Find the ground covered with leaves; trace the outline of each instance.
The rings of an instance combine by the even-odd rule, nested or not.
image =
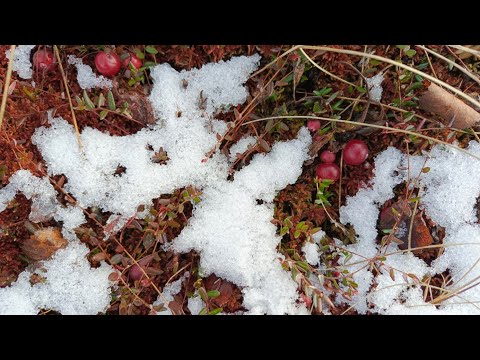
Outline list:
[[[118,136],[134,134],[155,121],[147,99],[152,87],[150,67],[167,62],[176,70],[191,69],[237,56],[258,54],[262,57],[259,69],[247,82],[249,94],[245,103],[217,117],[233,124],[224,136],[218,138],[217,148],[228,155],[232,145],[243,137],[252,136],[256,139],[231,163],[230,174],[247,166],[256,154],[269,152],[275,142],[294,139],[302,126],[307,126],[309,119],[319,121],[319,128],[312,131],[313,141],[309,151],[310,155],[297,182],[280,191],[274,201],[274,222],[282,239],[277,250],[283,256],[282,265],[298,284],[300,299],[312,314],[356,314],[356,309],[337,299],[352,300],[358,291],[351,272],[343,266],[350,253],[345,247],[356,242],[355,228],[340,222],[340,208],[373,178],[375,157],[391,145],[410,156],[423,155],[441,142],[465,148],[470,140],[478,140],[474,122],[468,128],[454,129],[456,118],[420,106],[419,100],[431,83],[423,76],[404,68],[370,57],[326,50],[321,47],[294,47],[290,45],[194,46],[115,45],[117,55],[134,54],[144,63],[140,69],[124,68],[114,77],[112,90],[104,89],[81,90],[76,77],[77,69],[67,62],[67,55],[76,55],[95,70],[94,57],[107,46],[58,46],[80,131],[87,126]],[[132,219],[105,241],[104,235],[113,223],[106,223],[111,214],[96,207],[87,208],[88,222],[75,229],[78,238],[89,247],[88,260],[94,269],[104,260],[116,269],[110,280],[116,282],[107,314],[160,314],[167,305],[173,314],[191,314],[187,301],[196,293],[203,301],[201,314],[235,313],[244,311],[242,288],[215,275],[201,276],[198,253],[177,254],[162,247],[177,237],[188,223],[195,203],[201,201],[201,190],[188,186],[156,199],[148,219]],[[44,160],[31,139],[36,128],[47,125],[48,110],[72,123],[72,115],[61,71],[57,67],[50,71],[34,70],[32,80],[23,80],[14,73],[9,89],[5,116],[0,132],[0,187],[6,186],[16,170],[26,169],[38,176],[46,176]],[[42,229],[62,227],[55,219],[34,223],[28,220],[32,202],[19,193],[0,215],[0,287],[8,287],[28,267],[49,257],[64,244],[60,233],[42,233]],[[480,58],[477,47],[456,48],[445,46],[382,45],[372,46],[330,46],[328,47],[383,57],[409,66],[442,81],[478,101],[480,93]],[[434,222],[418,204],[417,195],[406,182],[394,187],[395,197],[382,204],[377,224],[379,248],[394,243],[430,264],[442,254],[445,229]],[[415,280],[424,293],[424,300],[437,306],[448,297],[449,273],[447,269],[442,274]],[[333,183],[317,180],[315,171],[321,162],[319,154],[325,150],[333,152],[341,171],[340,180]],[[369,152],[367,160],[358,166],[345,165],[341,151],[350,139],[359,139],[367,144]],[[302,249],[320,229],[326,233],[319,243],[320,267],[313,266]],[[76,199],[62,188],[69,180],[64,176],[54,176],[49,179],[59,194],[57,200],[63,204],[75,204]],[[167,285],[186,275],[180,289],[170,302],[152,306]],[[365,79],[383,73],[381,100],[373,101]],[[0,46],[0,86],[3,90],[8,61],[5,55],[10,46]],[[372,272],[381,272],[386,257],[381,251],[367,262]],[[168,153],[162,150],[155,152],[153,161],[161,164],[168,161]],[[395,232],[396,228],[407,228],[408,232]],[[42,314],[56,313],[45,308]],[[119,177],[125,169],[117,168]],[[42,236],[50,239],[47,246]]]

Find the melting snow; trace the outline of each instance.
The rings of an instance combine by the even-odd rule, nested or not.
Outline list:
[[[85,65],[81,59],[76,57],[73,55],[68,55],[67,59],[69,64],[76,66],[77,70],[77,80],[81,88],[84,89],[89,90],[93,88],[105,88],[112,89],[112,81],[108,79],[101,75],[97,76],[89,65]]]
[[[383,89],[381,85],[384,79],[383,73],[382,72],[372,77],[366,79],[369,94],[370,100],[378,102],[380,102],[382,97]]]
[[[442,303],[439,309],[423,300],[423,289],[414,283],[413,279],[404,275],[413,274],[420,280],[426,276],[432,276],[448,269],[452,277],[452,283],[445,288],[453,293],[477,282],[480,275],[480,228],[476,214],[476,203],[480,193],[480,161],[454,148],[437,145],[432,150],[429,156],[410,156],[409,163],[406,155],[390,147],[375,158],[375,175],[369,188],[362,189],[353,197],[348,198],[345,206],[340,209],[340,219],[343,224],[350,223],[356,230],[358,243],[346,247],[354,253],[350,263],[361,262],[356,265],[347,267],[352,272],[357,271],[353,278],[359,283],[359,293],[351,302],[360,313],[365,313],[370,306],[371,310],[387,314],[414,314],[419,313],[458,314],[480,314],[480,308],[477,303],[480,299],[480,287],[475,286]],[[410,166],[410,179],[419,176],[420,198],[420,205],[436,224],[445,228],[446,236],[442,242],[445,246],[443,254],[429,266],[422,260],[410,254],[402,253],[388,255],[380,275],[374,278],[367,265],[365,258],[372,259],[378,252],[378,247],[375,242],[377,235],[376,225],[380,206],[394,196],[392,189],[396,185],[406,181]],[[466,151],[480,157],[480,144],[473,140]],[[387,253],[398,251],[397,244],[390,244]],[[425,163],[431,170],[423,174],[421,170]],[[394,280],[390,275],[390,268],[394,269]]]
[[[113,213],[110,223],[117,220],[122,223],[132,216],[143,216],[136,211],[139,205],[151,206],[153,199],[188,185],[203,189],[202,200],[195,208],[190,223],[170,246],[178,253],[195,249],[201,253],[201,268],[206,275],[213,272],[243,287],[244,305],[252,313],[282,314],[287,313],[308,313],[303,304],[297,304],[297,286],[290,274],[282,269],[276,248],[281,239],[276,235],[276,227],[270,223],[273,216],[273,200],[277,191],[296,181],[308,156],[307,151],[311,138],[307,129],[301,129],[296,140],[276,143],[269,154],[257,154],[248,166],[235,174],[234,181],[227,181],[229,161],[219,150],[207,161],[202,161],[217,142],[216,135],[225,133],[227,124],[212,117],[216,114],[246,101],[247,92],[243,84],[257,67],[260,59],[258,55],[248,57],[243,56],[189,71],[176,72],[169,64],[157,65],[151,73],[154,83],[150,99],[158,120],[156,124],[130,136],[115,137],[86,126],[80,135],[85,150],[80,153],[72,126],[62,118],[48,118],[51,126],[38,128],[32,139],[45,160],[49,175],[64,174],[68,180],[64,188],[77,199],[78,209],[64,208],[55,201],[55,192],[47,180],[33,177],[27,172],[12,176],[12,183],[0,191],[0,205],[4,208],[17,191],[22,191],[39,205],[36,215],[64,220],[64,232],[72,243],[63,251],[79,251],[78,259],[83,258],[82,251],[86,249],[75,237],[72,229],[85,221],[80,209],[95,206]],[[24,311],[32,313],[38,306],[30,301],[25,272],[16,284],[0,291],[4,299],[13,298],[12,292],[25,304]],[[79,81],[82,88],[89,88],[103,81],[91,76],[92,72],[79,59],[69,58],[79,68]],[[168,153],[169,161],[163,165],[152,163],[151,157],[161,146]],[[108,289],[106,279],[96,282],[103,294]],[[45,302],[41,305],[66,311],[60,304]],[[118,165],[127,168],[121,176],[113,175]],[[90,277],[85,276],[84,283],[91,286]],[[258,205],[256,199],[262,199],[265,203]],[[101,311],[99,306],[87,311]],[[69,268],[60,262],[55,262],[59,266]],[[9,311],[21,312],[18,307]],[[119,228],[112,225],[114,232]],[[107,272],[97,275],[106,276]]]
[[[12,67],[12,71],[17,72],[19,77],[23,79],[31,79],[32,75],[32,65],[30,61],[30,56],[32,49],[36,47],[36,45],[19,45],[15,48],[14,55],[14,61]],[[10,50],[6,50],[6,55],[7,59],[10,59]]]

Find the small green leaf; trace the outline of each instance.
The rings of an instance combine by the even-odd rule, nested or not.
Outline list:
[[[349,254],[345,257],[344,262],[345,265],[352,257],[353,256],[352,253],[347,253]],[[348,269],[347,272],[348,274]]]
[[[198,292],[202,300],[206,303],[208,300],[208,294],[204,287],[200,287],[198,290]]]
[[[309,266],[306,262],[302,261],[297,261],[296,264],[305,270],[309,270]]]
[[[114,111],[116,109],[116,105],[112,91],[109,91],[107,95],[108,105],[110,110]]]
[[[417,52],[413,49],[411,49],[405,52],[405,54],[409,57],[413,57],[416,53]]]
[[[152,46],[149,45],[145,47],[146,52],[152,54],[158,54],[158,51]]]
[[[35,100],[35,95],[30,92],[24,85],[22,89],[23,91],[31,100]]]
[[[344,109],[342,108],[340,108],[340,106],[344,101],[345,100],[340,100],[336,102],[332,107],[332,109],[339,111]]]
[[[296,226],[296,229],[302,229],[302,228],[305,223],[305,221],[301,221],[303,222],[299,222]]]
[[[320,231],[322,229],[319,227],[315,227],[317,228],[313,228],[310,230],[310,234],[314,234]]]
[[[144,53],[139,49],[137,47],[134,51],[135,55],[140,59],[143,60],[145,56],[144,57]]]
[[[290,216],[286,218],[285,217],[284,222],[285,226],[287,226],[289,228],[293,227],[293,224],[290,219],[291,218]]]
[[[220,307],[215,309],[214,309],[209,312],[208,314],[211,315],[216,315],[224,310],[222,309],[224,308]]]
[[[401,214],[393,207],[391,207],[391,211],[394,215],[399,216],[401,216]]]
[[[85,102],[86,107],[89,109],[94,109],[95,107],[94,103],[92,101],[89,97],[85,89],[83,92],[83,98]]]
[[[210,290],[212,291],[208,291],[207,294],[209,298],[215,298],[219,296],[220,296],[220,292],[216,290]]]
[[[297,238],[301,235],[301,231],[300,230],[296,230],[294,233],[294,237]]]
[[[133,78],[131,78],[130,80],[129,78],[128,85],[130,86],[134,86],[136,82],[137,81]]]
[[[198,314],[199,315],[207,315],[207,308],[203,308]]]
[[[289,229],[288,227],[284,226],[283,226],[280,231],[280,236],[283,236],[288,233]]]
[[[428,173],[430,171],[430,167],[424,167],[422,170],[423,173]]]
[[[358,86],[357,85],[356,90],[361,93],[366,93],[366,91],[367,91],[365,87]]]
[[[144,68],[148,68],[152,67],[156,65],[154,62],[150,61],[146,61],[143,65],[144,66],[140,69],[139,70],[139,71]]]
[[[100,112],[100,116],[99,118],[100,120],[104,120],[108,114],[108,111],[107,110],[103,110]]]
[[[105,97],[102,92],[98,97],[97,104],[99,108],[100,108],[104,106],[105,104]]]
[[[423,83],[421,82],[416,82],[414,83],[408,87],[405,91],[407,93],[411,92],[411,91],[416,89],[421,88],[423,87]]]
[[[76,94],[75,99],[77,103],[77,106],[81,107],[82,105],[83,107],[84,103],[82,99],[77,95]]]
[[[417,67],[417,69],[422,70],[428,67],[429,66],[428,62],[424,62],[426,63],[419,64]]]
[[[332,88],[322,88],[322,89],[317,91],[313,91],[313,93],[317,96],[323,96],[329,94],[332,90]]]

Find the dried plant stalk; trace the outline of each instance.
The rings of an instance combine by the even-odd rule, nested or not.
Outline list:
[[[426,91],[419,97],[419,104],[420,108],[438,115],[445,119],[447,125],[455,128],[462,129],[471,127],[480,121],[480,113],[450,93],[433,83],[430,83]]]

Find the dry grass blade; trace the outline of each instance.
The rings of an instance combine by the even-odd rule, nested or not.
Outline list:
[[[408,238],[408,242],[407,253],[410,253],[412,248],[412,233],[414,221],[418,206],[418,201],[415,201],[415,204],[412,216],[411,217],[409,228]]]
[[[367,57],[373,59],[387,63],[400,67],[411,72],[419,75],[426,79],[427,79],[436,84],[447,89],[469,101],[472,104],[480,108],[480,102],[476,100],[472,97],[459,90],[452,86],[422,71],[416,69],[412,67],[391,59],[376,55],[350,50],[327,47],[319,46],[305,46],[301,45],[300,48],[311,50],[321,50],[352,55],[363,57]]]
[[[8,90],[10,83],[14,58],[14,54],[16,46],[17,45],[11,45],[10,52],[10,57],[7,70],[4,87],[3,95],[0,110],[0,129],[1,129],[5,112],[8,95]]]
[[[300,48],[302,46],[300,45],[296,45],[288,50],[263,67],[262,68],[251,75],[250,78],[252,78],[263,72],[265,70],[276,63],[277,63],[278,59],[282,58],[286,56],[292,52]]]
[[[480,58],[480,51],[475,49],[470,48],[465,46],[459,45],[446,45],[452,48],[454,48],[463,52],[469,53],[479,58]]]
[[[345,83],[354,87],[356,87],[356,85],[337,76],[331,73],[319,65],[309,56],[308,56],[302,48],[300,48],[300,50],[304,56],[308,59],[310,63],[321,71],[325,73],[331,77],[335,79]]]
[[[465,74],[466,75],[479,84],[480,84],[480,79],[469,71],[456,63],[455,62],[432,50],[427,48],[427,47],[420,45],[416,45],[416,46],[433,55],[443,60]]]
[[[58,63],[62,76],[68,99],[74,125],[78,143],[81,151],[83,151],[83,144],[82,144],[78,126],[76,118],[75,113],[70,94],[68,83],[63,67],[58,49],[58,48],[55,44],[54,47],[55,53]]]
[[[301,116],[295,116],[281,116],[267,117],[249,121],[244,123],[243,125],[247,125],[252,123],[274,119],[312,119],[329,121],[342,123],[354,125],[359,126],[363,126],[380,129],[393,132],[397,132],[418,137],[427,140],[450,147],[462,152],[480,161],[480,156],[471,153],[459,147],[443,141],[415,132],[401,129],[397,129],[385,126],[373,124],[365,123],[360,123],[353,121],[321,117],[305,115]]]

